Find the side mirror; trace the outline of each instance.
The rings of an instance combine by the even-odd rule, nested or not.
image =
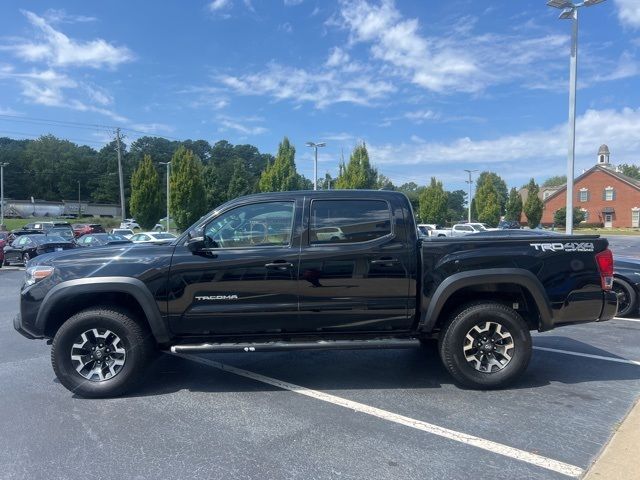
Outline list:
[[[205,248],[205,241],[204,237],[195,237],[190,239],[189,239],[187,243],[187,248],[193,253],[199,252]]]

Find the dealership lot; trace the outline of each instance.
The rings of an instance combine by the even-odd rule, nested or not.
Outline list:
[[[13,331],[11,320],[18,308],[17,296],[23,273],[19,268],[0,269],[0,388],[3,400],[0,412],[0,469],[3,478],[76,478],[88,472],[101,476],[133,478],[183,477],[200,478],[399,478],[491,478],[507,474],[511,478],[563,478],[580,475],[592,462],[640,393],[640,322],[625,320],[561,328],[535,337],[536,350],[525,378],[510,389],[492,392],[463,391],[454,385],[434,353],[417,348],[367,351],[290,352],[238,355],[205,355],[193,358],[161,355],[140,388],[127,397],[107,400],[87,400],[74,397],[55,380],[49,361],[49,347],[43,342],[26,340]]]

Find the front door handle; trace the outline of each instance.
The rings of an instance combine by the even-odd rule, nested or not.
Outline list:
[[[397,258],[387,257],[383,257],[383,258],[371,260],[370,263],[373,265],[388,265],[390,266],[392,264],[399,263],[399,261]]]
[[[273,261],[275,262],[266,263],[264,266],[268,269],[273,269],[284,270],[288,269],[293,268],[293,264],[289,262],[283,261]]]

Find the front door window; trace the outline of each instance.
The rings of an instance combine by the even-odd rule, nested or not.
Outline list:
[[[604,224],[605,228],[612,228],[613,214],[609,213],[605,213],[607,214],[604,214]]]
[[[640,226],[640,210],[632,210],[632,227],[635,228],[639,228]]]

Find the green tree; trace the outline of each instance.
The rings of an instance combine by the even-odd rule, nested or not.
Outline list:
[[[527,186],[527,199],[524,205],[523,210],[527,218],[527,222],[530,228],[536,228],[540,223],[542,216],[544,206],[542,201],[539,197],[539,187],[532,177]]]
[[[544,187],[557,187],[562,186],[566,184],[566,175],[563,175],[559,176],[555,176],[551,177],[544,181],[545,182],[541,185]]]
[[[295,147],[291,145],[288,138],[284,137],[283,141],[279,145],[278,152],[273,163],[267,165],[262,174],[259,181],[259,189],[263,192],[272,192],[296,190],[300,188],[300,177],[296,171],[295,162]]]
[[[554,222],[557,227],[566,226],[566,207],[563,207],[555,211],[554,216]],[[585,214],[580,208],[574,207],[573,210],[573,217],[572,222],[574,227],[578,226],[582,222],[585,220]]]
[[[397,189],[396,188],[392,181],[389,178],[382,174],[378,174],[375,187],[376,189],[385,190],[389,190],[393,191]]]
[[[378,173],[376,169],[371,166],[366,145],[363,143],[354,148],[347,166],[343,165],[341,169],[341,173],[336,181],[336,188],[341,189],[372,189],[377,188]]]
[[[478,177],[476,184],[476,189],[480,190],[485,183],[489,183],[493,185],[499,202],[499,208],[500,214],[504,213],[507,199],[508,197],[508,191],[506,183],[500,176],[493,172],[487,171],[483,171]],[[478,213],[480,213],[480,205],[478,205]]]
[[[517,192],[516,188],[512,188],[509,193],[509,196],[506,204],[505,211],[505,220],[512,221],[520,221],[521,216],[523,208],[522,198]]]
[[[397,190],[403,193],[408,197],[413,209],[415,214],[419,215],[419,198],[420,194],[425,187],[424,186],[420,187],[414,182],[408,182],[398,187]]]
[[[234,169],[227,192],[227,198],[232,199],[251,193],[251,186],[247,177],[247,172],[243,162],[241,159],[236,159],[234,163]]]
[[[640,180],[640,169],[637,165],[629,164],[621,164],[618,168],[620,169],[621,173],[637,180]]]
[[[471,220],[473,221],[478,219],[478,212],[475,198],[473,198],[471,204]]]
[[[487,224],[492,227],[497,226],[501,214],[498,193],[494,185],[491,181],[485,181],[476,192],[475,198],[478,215],[478,221]]]
[[[203,169],[203,184],[205,191],[205,202],[208,211],[214,209],[223,203],[228,199],[227,194],[227,190],[224,189],[219,180],[218,173],[218,168],[212,164],[208,164]]]
[[[203,181],[203,167],[199,158],[194,155],[192,151],[180,146],[175,152],[171,160],[172,164],[170,180],[170,204],[171,214],[179,229],[185,230],[206,212],[205,193]]]
[[[465,207],[465,201],[467,194],[464,190],[454,190],[456,191],[447,192],[447,221],[452,221],[450,222],[461,220],[465,218],[467,211]]]
[[[145,155],[137,168],[134,172],[131,179],[131,191],[130,206],[131,212],[143,229],[149,230],[154,227],[161,215],[163,210],[160,181],[158,173],[149,155]]]
[[[428,223],[442,224],[445,222],[447,213],[447,195],[444,190],[442,182],[438,181],[432,176],[430,184],[420,193],[419,200],[419,216],[422,221]]]

